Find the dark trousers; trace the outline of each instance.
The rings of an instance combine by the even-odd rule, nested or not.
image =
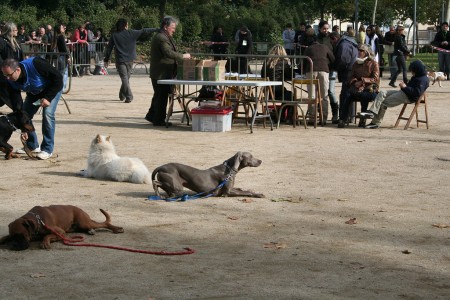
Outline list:
[[[165,122],[167,105],[168,101],[168,97],[172,89],[172,85],[162,85],[157,83],[158,79],[151,79],[154,92],[151,105],[149,110],[146,116],[146,119],[154,124],[161,124]]]
[[[352,103],[355,102],[360,102],[361,104],[361,112],[363,112],[367,111],[368,106],[369,102],[373,101],[377,95],[378,94],[374,92],[365,91],[361,92],[356,92],[348,93],[347,96],[341,104],[340,110],[341,108],[339,119],[344,121],[345,122],[347,121],[350,116],[350,112],[352,109]]]
[[[399,74],[402,73],[403,75],[403,80],[405,84],[408,81],[407,76],[406,59],[404,55],[399,55],[396,57],[397,67],[397,71],[394,75],[394,76],[391,80],[391,82],[395,82],[396,81]]]

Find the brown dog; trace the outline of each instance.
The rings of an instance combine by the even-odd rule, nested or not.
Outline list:
[[[28,213],[9,224],[9,235],[0,239],[0,244],[11,242],[13,250],[24,250],[29,248],[30,241],[38,240],[42,240],[41,247],[45,249],[50,249],[50,243],[61,239],[50,230],[63,234],[70,232],[85,232],[89,234],[95,234],[95,229],[102,228],[110,229],[114,233],[124,233],[123,228],[112,225],[110,216],[107,212],[101,209],[99,210],[105,215],[106,220],[101,223],[92,220],[87,213],[77,207],[69,205],[53,205],[46,207],[36,206],[31,209]]]

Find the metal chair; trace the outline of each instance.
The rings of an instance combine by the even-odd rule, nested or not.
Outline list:
[[[321,125],[323,124],[323,120],[322,97],[321,98],[319,79],[295,79],[292,81],[293,87],[293,101],[284,101],[279,111],[281,112],[284,107],[288,106],[292,106],[294,109],[293,118],[293,122],[294,126],[297,121],[299,121],[298,108],[301,113],[302,119],[305,129],[307,128],[307,119],[312,120],[316,129],[318,120]],[[305,104],[309,106],[313,105],[314,109],[313,115],[309,114],[305,114],[301,106]],[[278,116],[279,121],[281,116]]]
[[[269,86],[264,88],[260,88],[256,96],[256,87],[249,87],[243,88],[239,96],[235,109],[235,113],[233,117],[237,117],[238,114],[240,114],[239,109],[239,104],[244,108],[244,112],[243,112],[246,124],[247,125],[250,118],[250,109],[253,113],[254,108],[252,105],[254,102],[255,97],[258,102],[262,103],[262,115],[269,115],[268,107],[265,104],[265,98],[268,97],[273,103],[274,109],[276,109],[274,93],[272,87]],[[269,78],[249,77],[242,79],[245,81],[269,81]],[[262,122],[265,129],[265,117]]]

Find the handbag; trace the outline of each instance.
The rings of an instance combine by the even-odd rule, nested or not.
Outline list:
[[[394,51],[394,45],[384,45],[385,53],[390,54],[392,54]]]

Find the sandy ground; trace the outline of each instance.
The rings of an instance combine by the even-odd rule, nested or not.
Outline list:
[[[151,126],[143,118],[149,106],[152,93],[150,81],[143,68],[137,68],[132,82],[135,99],[130,105],[120,102],[117,95],[120,81],[117,75],[74,78],[71,92],[65,96],[73,112],[69,115],[62,102],[57,110],[56,157],[46,161],[34,161],[25,159],[1,160],[0,236],[8,233],[7,225],[36,205],[69,204],[78,206],[100,221],[104,219],[98,208],[111,212],[113,224],[124,227],[125,233],[117,235],[103,231],[87,238],[87,242],[149,250],[178,251],[185,247],[195,248],[196,254],[181,256],[158,256],[98,248],[72,247],[55,242],[51,250],[40,250],[37,242],[28,250],[20,252],[0,249],[0,286],[2,299],[347,299],[450,299],[450,228],[433,228],[433,224],[450,225],[449,197],[450,193],[450,120],[448,116],[450,81],[429,88],[430,128],[392,129],[400,107],[388,110],[382,128],[375,130],[360,129],[353,125],[342,130],[332,126],[307,129],[285,125],[272,131],[257,124],[253,135],[244,124],[235,124],[229,133],[192,132],[190,127],[180,123],[180,114],[173,117],[174,126],[169,129]],[[236,186],[264,193],[264,199],[232,198],[212,198],[174,203],[146,200],[153,192],[152,186],[87,179],[77,176],[77,172],[85,167],[90,142],[97,133],[111,136],[119,155],[141,158],[150,170],[166,162],[181,162],[200,168],[207,168],[219,164],[239,151],[249,151],[264,162],[260,167],[243,169],[237,176]],[[19,135],[14,134],[10,143],[20,148]],[[40,129],[40,115],[34,121]],[[382,87],[387,88],[387,80],[383,78]],[[345,223],[355,217],[356,224]]]

